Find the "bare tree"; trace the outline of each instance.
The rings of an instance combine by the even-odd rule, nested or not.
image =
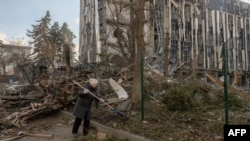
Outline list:
[[[24,46],[26,43],[24,38],[15,38],[11,39],[9,44],[14,45],[20,46]]]
[[[11,55],[7,53],[4,49],[0,48],[0,62],[1,72],[4,77],[6,74],[6,68],[9,64],[10,66],[11,60]]]
[[[124,1],[118,1],[114,2],[108,1],[108,6],[109,10],[111,13],[111,19],[108,19],[107,22],[110,26],[112,26],[113,33],[109,33],[112,34],[117,38],[117,46],[113,44],[109,44],[111,47],[121,53],[126,62],[130,64],[134,59],[134,45],[131,41],[133,35],[131,33],[131,29],[132,29],[134,25],[130,22],[126,20],[125,14],[122,12],[126,12],[129,11],[133,3]]]
[[[116,46],[112,44],[110,46],[117,50],[123,56],[127,63],[135,65],[134,66],[133,70],[134,74],[134,84],[132,98],[132,102],[137,104],[140,100],[141,94],[141,66],[142,60],[141,56],[144,51],[145,51],[144,33],[145,13],[144,15],[145,9],[145,0],[134,0],[129,2],[125,1],[116,1],[111,3],[111,1],[108,1],[108,7],[111,12],[112,19],[110,19],[107,21],[109,25],[111,25],[114,31],[113,35],[117,38],[117,42],[118,46]],[[131,15],[126,15],[130,17],[130,21],[128,23],[125,19],[123,12],[127,13],[124,11],[129,11]]]
[[[6,69],[6,61],[4,53],[5,55],[5,51],[1,49],[0,52],[0,61],[1,71],[2,75],[5,75]]]

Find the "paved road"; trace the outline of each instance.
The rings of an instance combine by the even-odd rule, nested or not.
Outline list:
[[[22,138],[18,140],[21,141],[49,141],[47,140],[52,141],[72,141],[74,140],[74,136],[71,133],[71,125],[63,125],[60,127],[56,127],[43,132],[40,134],[53,134],[53,137],[51,139],[38,137],[32,137],[28,136],[22,137]]]
[[[85,137],[79,134],[75,136],[71,134],[72,126],[72,124],[66,124],[59,127],[52,128],[42,132],[41,134],[53,134],[53,136],[52,138],[48,138],[36,137],[25,136],[17,140],[20,141],[84,141],[86,140],[91,141],[91,138],[94,139],[96,134],[96,133],[95,129],[91,129],[90,133],[89,135]],[[82,131],[82,125],[80,129],[79,128],[79,133]]]
[[[127,132],[121,130],[117,130],[103,125],[92,120],[90,130],[90,132],[88,136],[83,136],[80,134],[76,136],[72,135],[71,133],[73,121],[74,117],[69,113],[65,112],[67,113],[60,114],[55,117],[53,117],[49,119],[43,119],[43,120],[42,124],[38,124],[38,126],[46,126],[46,123],[53,124],[57,126],[51,127],[37,131],[33,131],[36,133],[43,134],[47,134],[51,135],[52,133],[53,137],[52,138],[32,137],[28,136],[24,136],[18,139],[18,141],[96,141],[97,133],[99,131],[106,133],[112,133],[113,137],[111,138],[118,140],[116,141],[123,140],[125,138],[131,141],[150,141],[149,139],[139,136],[131,134]],[[79,133],[81,133],[82,129],[82,124],[79,129]],[[61,120],[65,118],[68,120]],[[35,127],[38,128],[40,127]]]
[[[37,130],[33,130],[33,133],[40,134],[49,135],[53,135],[53,137],[51,138],[37,137],[33,137],[26,135],[27,136],[23,136],[20,138],[16,140],[18,141],[88,141],[86,140],[90,141],[94,140],[96,137],[97,132],[96,128],[91,125],[90,130],[90,132],[88,136],[82,136],[82,134],[80,134],[83,126],[81,125],[79,129],[79,134],[76,136],[75,136],[71,133],[73,124],[73,121],[74,117],[70,114],[72,113],[68,113],[69,116],[65,116],[65,114],[57,114],[53,116],[48,116],[50,117],[39,120],[37,120],[33,123],[37,123],[35,128],[37,128]],[[43,128],[39,128],[39,126],[43,126]],[[47,126],[49,125],[56,125],[54,126]]]

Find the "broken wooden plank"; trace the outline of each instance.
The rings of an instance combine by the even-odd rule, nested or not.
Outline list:
[[[23,135],[17,135],[19,136],[15,136],[8,138],[0,140],[1,141],[11,141],[19,139],[25,136]]]
[[[0,98],[3,100],[43,100],[41,98],[45,97],[44,96],[44,94],[36,94],[38,95],[34,95],[20,96],[1,96]]]
[[[228,89],[233,93],[238,95],[243,99],[249,101],[250,101],[250,96],[235,88],[231,86],[229,86]],[[209,74],[205,74],[205,76],[209,78],[211,80],[218,85],[223,87],[224,85],[224,83],[218,79],[213,76]]]
[[[49,104],[45,104],[40,107],[35,109],[31,109],[27,111],[25,111],[15,112],[9,115],[5,118],[5,120],[10,121],[11,124],[17,127],[20,127],[28,120],[35,117],[35,116],[39,115],[43,113],[47,113],[50,112],[55,111],[62,107],[62,105],[54,103],[55,104],[47,105]]]
[[[110,98],[106,99],[107,103],[110,104],[117,103],[125,100],[127,99],[114,98]]]
[[[128,95],[124,88],[120,85],[118,85],[120,84],[111,78],[109,79],[109,83],[113,90],[117,93],[118,97],[118,98],[123,99],[127,99],[128,97]]]
[[[50,139],[55,135],[51,134],[44,134],[36,133],[32,133],[21,131],[17,133],[19,134],[17,135],[21,136],[24,135],[25,136],[38,137]]]
[[[241,86],[242,85],[243,73],[241,70],[238,69],[234,71],[234,80],[232,85]]]

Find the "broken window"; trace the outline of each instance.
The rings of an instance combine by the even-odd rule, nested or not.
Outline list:
[[[191,44],[192,43],[183,41],[181,42],[182,52],[182,59],[184,63],[185,66],[190,66],[191,64]]]
[[[177,63],[178,57],[178,40],[171,40],[170,55],[170,59],[171,63]]]

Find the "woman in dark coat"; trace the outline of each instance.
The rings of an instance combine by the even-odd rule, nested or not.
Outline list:
[[[90,122],[91,118],[91,108],[93,100],[96,100],[98,103],[100,99],[100,101],[104,101],[101,97],[99,100],[90,94],[88,93],[90,92],[96,95],[97,95],[97,92],[98,80],[94,79],[89,79],[89,81],[83,86],[87,89],[81,90],[78,93],[77,103],[76,101],[76,103],[73,114],[75,116],[75,120],[73,126],[72,133],[77,135],[79,127],[83,119],[83,135],[87,135],[89,131]]]

